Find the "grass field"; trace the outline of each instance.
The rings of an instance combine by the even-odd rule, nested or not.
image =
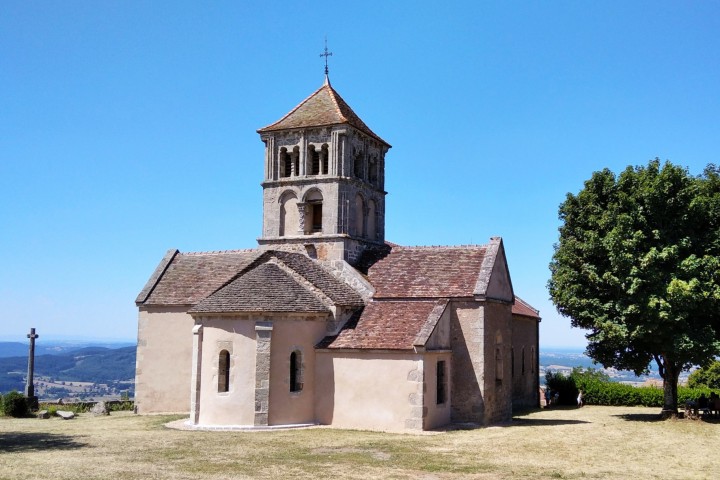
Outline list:
[[[81,415],[71,421],[0,418],[0,478],[7,479],[193,479],[279,478],[432,479],[463,478],[489,479],[516,478],[706,479],[720,479],[720,424],[702,421],[680,420],[658,421],[658,409],[587,406],[581,409],[542,410],[516,417],[512,423],[504,426],[416,435],[318,428],[266,432],[204,432],[167,429],[164,424],[179,417],[137,416],[127,412],[117,412],[108,417]]]

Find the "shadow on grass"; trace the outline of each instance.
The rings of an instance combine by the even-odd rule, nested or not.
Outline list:
[[[43,433],[11,432],[0,433],[0,455],[3,453],[12,453],[51,449],[64,450],[80,449],[87,446],[87,443],[78,442],[74,437],[66,435]]]
[[[627,421],[638,422],[659,422],[664,421],[660,413],[653,414],[651,413],[633,413],[631,414],[627,414],[613,415],[613,416]]]
[[[502,425],[510,427],[515,426],[552,426],[565,425],[584,424],[593,423],[585,420],[555,418],[532,418],[528,416],[534,413],[536,413],[548,411],[548,408],[532,408],[516,412],[512,419],[512,423]],[[564,406],[556,406],[552,407],[551,411],[577,410],[577,407],[571,407],[562,405]]]
[[[508,427],[517,426],[556,426],[563,425],[586,424],[593,423],[591,422],[582,420],[566,419],[542,419],[534,418],[514,417],[511,423],[503,425]]]
[[[616,417],[627,421],[642,422],[661,422],[665,420],[660,413],[655,414],[629,414],[613,415]],[[712,423],[716,424],[720,423],[720,419],[709,416],[704,416],[692,418],[685,418],[684,412],[680,412],[676,420],[699,421],[699,422]]]

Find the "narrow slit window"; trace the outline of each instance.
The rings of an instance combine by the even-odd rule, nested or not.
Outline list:
[[[326,175],[329,173],[328,170],[329,165],[328,154],[329,154],[328,150],[328,146],[329,145],[325,144],[321,147],[321,174]]]
[[[514,348],[511,348],[511,375],[514,379],[515,373],[515,363]]]
[[[534,374],[536,369],[535,364],[536,356],[535,351],[535,347],[531,347],[531,373],[533,373]]]
[[[293,148],[292,157],[292,176],[296,176],[300,175],[300,171],[299,166],[300,168],[299,158],[300,154],[298,145],[297,146]]]
[[[290,356],[290,392],[297,392],[301,391],[303,387],[302,378],[302,356],[301,352],[297,351],[293,351]]]
[[[495,369],[496,383],[502,383],[503,377],[504,364],[503,359],[503,345],[502,336],[500,332],[496,332],[495,358]]]
[[[436,390],[436,404],[444,404],[447,399],[447,382],[446,363],[443,359],[437,362],[437,370],[436,379],[437,383]]]
[[[230,353],[226,350],[222,350],[219,355],[218,368],[218,392],[220,393],[229,392],[230,374]]]

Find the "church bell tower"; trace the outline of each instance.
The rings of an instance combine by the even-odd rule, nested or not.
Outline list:
[[[332,87],[326,72],[324,84],[306,99],[278,121],[258,130],[265,147],[265,162],[263,188],[263,230],[258,242],[261,248],[303,251],[320,260],[343,260],[355,265],[366,250],[385,247],[385,204],[384,175],[385,155],[391,146],[371,130],[355,113]]]

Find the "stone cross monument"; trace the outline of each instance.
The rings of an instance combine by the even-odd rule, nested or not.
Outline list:
[[[37,409],[38,405],[38,401],[34,391],[34,379],[33,381],[34,372],[35,339],[39,337],[35,332],[35,328],[31,328],[30,332],[27,336],[30,340],[29,348],[27,377],[25,391],[25,396],[27,397],[30,408]]]

